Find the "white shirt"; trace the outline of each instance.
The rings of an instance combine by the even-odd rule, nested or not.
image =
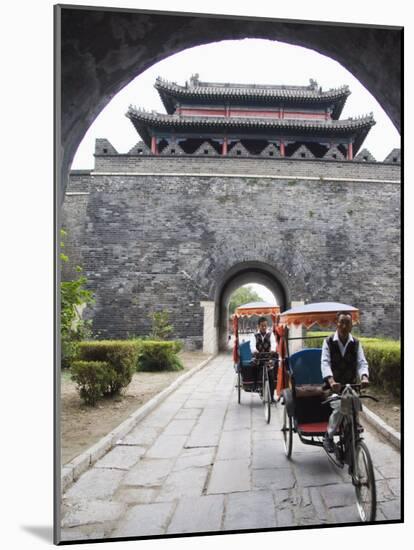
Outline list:
[[[321,363],[322,376],[324,379],[329,376],[333,376],[331,368],[331,362],[330,351],[326,339],[323,341]],[[357,373],[360,378],[363,375],[369,375],[368,366],[362,347],[361,343],[359,343],[357,354]],[[333,336],[333,340],[338,342],[339,349],[342,356],[344,356],[347,346],[349,342],[354,341],[352,334],[349,334],[347,342],[343,344],[340,339],[337,330]]]
[[[274,351],[276,350],[276,342],[275,338],[274,333],[269,331],[263,335],[262,336],[260,332],[258,332],[260,333],[263,342],[265,335],[269,332],[270,332],[271,336],[270,335],[271,350]],[[255,335],[253,335],[250,341],[250,345],[252,352],[257,351],[256,348],[256,342]]]

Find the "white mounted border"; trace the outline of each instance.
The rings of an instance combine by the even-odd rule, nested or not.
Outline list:
[[[214,354],[179,377],[166,388],[148,401],[134,412],[124,421],[113,430],[91,447],[63,466],[61,473],[61,487],[62,493],[68,489],[71,484],[75,481],[92,465],[96,462],[111,449],[128,433],[146,416],[153,410],[170,394],[179,387],[182,383],[204,367],[213,359]]]

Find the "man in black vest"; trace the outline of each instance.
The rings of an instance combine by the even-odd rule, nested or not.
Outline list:
[[[322,348],[321,368],[324,381],[329,385],[334,392],[338,393],[343,385],[348,384],[355,384],[359,376],[361,386],[367,386],[369,382],[368,377],[368,364],[365,358],[362,347],[359,341],[351,335],[352,325],[352,317],[350,313],[341,311],[337,313],[336,332],[332,335],[325,339]],[[330,415],[327,432],[324,439],[324,448],[330,452],[334,452],[333,436],[342,418],[340,410],[340,400],[330,403],[333,411]]]
[[[258,321],[258,331],[255,335],[255,339],[256,351],[253,352],[253,356],[257,357],[258,353],[263,352],[271,352],[271,337],[272,333],[267,331],[267,321],[265,317],[260,317]],[[274,402],[275,379],[274,372],[274,368],[269,369],[269,382],[271,398],[272,402]],[[265,362],[255,359],[255,372],[254,376],[255,384],[256,385],[259,370],[261,373],[261,368],[265,366]],[[277,356],[276,351],[271,354],[276,358]]]

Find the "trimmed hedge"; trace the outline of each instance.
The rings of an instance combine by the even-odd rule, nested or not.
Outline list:
[[[181,342],[175,341],[160,341],[142,340],[137,342],[139,349],[137,363],[137,371],[154,371],[177,370],[183,369],[183,365],[177,354],[181,351],[182,347]]]
[[[74,361],[71,366],[71,378],[76,384],[81,397],[85,403],[94,406],[99,398],[108,392],[113,378],[115,374],[109,363],[102,361]]]
[[[400,397],[401,382],[400,341],[386,340],[371,341],[375,339],[368,339],[366,341],[362,340],[365,355],[369,365],[370,377],[371,382],[380,388],[398,398]]]
[[[111,395],[118,393],[122,388],[127,386],[131,381],[136,365],[139,348],[139,341],[100,340],[102,341],[85,341],[79,343],[78,354],[80,360],[97,362],[104,362],[110,365],[112,374],[107,393]]]
[[[366,337],[355,335],[361,342],[369,367],[369,377],[372,384],[396,397],[400,397],[401,379],[400,341],[396,340]],[[314,338],[305,340],[305,347],[321,347],[326,336],[329,336],[333,332],[308,332],[306,336],[321,336],[321,338]]]

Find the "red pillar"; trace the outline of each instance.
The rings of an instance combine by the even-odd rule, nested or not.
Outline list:
[[[285,145],[283,141],[280,141],[280,153],[282,157],[285,157]]]
[[[227,155],[228,149],[228,144],[227,137],[224,137],[222,147],[222,155],[225,156]]]
[[[351,141],[348,145],[347,156],[347,160],[353,160],[353,144]]]
[[[158,153],[157,143],[156,138],[155,136],[152,136],[151,141],[151,150],[152,154],[157,155]]]

